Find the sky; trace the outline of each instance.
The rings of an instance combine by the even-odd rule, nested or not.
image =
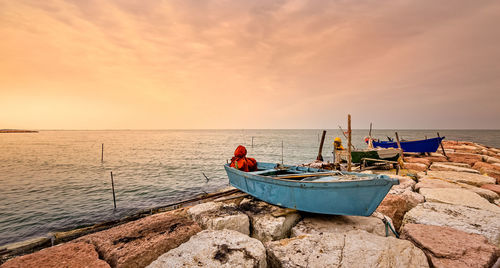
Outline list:
[[[353,128],[367,128],[372,121],[375,128],[404,129],[500,129],[500,1],[369,1],[223,0],[113,1],[91,0],[0,0],[0,128],[45,129],[178,129],[327,128],[336,129],[338,125],[346,126],[347,114],[352,114]]]

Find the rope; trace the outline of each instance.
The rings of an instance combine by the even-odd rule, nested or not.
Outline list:
[[[386,238],[389,234],[388,233],[388,228],[390,228],[390,229],[395,236],[397,237],[395,238],[399,238],[399,234],[394,230],[392,226],[386,218],[385,217],[381,220],[384,222],[385,226],[386,234]]]

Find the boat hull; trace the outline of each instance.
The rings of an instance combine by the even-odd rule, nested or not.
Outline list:
[[[440,144],[444,137],[438,137],[434,138],[422,140],[408,141],[402,141],[400,142],[402,150],[406,152],[425,153],[436,152]],[[373,146],[383,148],[398,148],[397,142],[382,141],[378,142],[373,140]]]
[[[356,173],[363,177],[363,180],[347,181],[317,182],[306,182],[275,179],[257,175],[251,173],[238,170],[225,165],[225,168],[229,178],[231,185],[263,201],[276,205],[308,212],[335,215],[349,215],[368,216],[372,214],[386,195],[392,186],[399,183],[398,180],[393,179],[383,175],[378,176],[367,174]],[[315,170],[319,172],[327,170]]]

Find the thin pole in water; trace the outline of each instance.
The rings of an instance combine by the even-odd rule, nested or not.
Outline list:
[[[254,137],[252,135],[252,149],[254,146]]]
[[[102,142],[102,146],[101,157],[101,162],[103,162],[103,153],[104,149],[104,145]]]
[[[283,158],[283,150],[284,152],[283,147],[284,147],[283,144],[283,139],[281,144],[282,146],[280,147],[282,147],[281,162],[282,166],[284,161]]]
[[[113,195],[114,209],[116,209],[116,201],[115,196],[114,183],[113,174],[112,172],[110,173],[111,175],[112,189]]]

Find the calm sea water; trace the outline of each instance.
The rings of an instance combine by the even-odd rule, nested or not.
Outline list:
[[[29,134],[0,134],[0,245],[40,236],[52,231],[60,231],[118,218],[142,209],[166,204],[198,194],[222,188],[229,184],[222,165],[231,158],[236,145],[246,145],[250,156],[260,161],[281,162],[282,142],[284,162],[290,164],[308,163],[316,158],[321,130],[163,130],[159,131],[45,131]],[[439,130],[440,134],[448,139],[471,140],[491,146],[500,147],[500,130]],[[409,139],[436,136],[436,130],[407,130],[398,132],[402,138]],[[332,149],[331,142],[335,136],[342,135],[339,130],[328,130],[323,155],[327,161],[330,157]],[[356,147],[364,148],[363,137],[367,135],[368,130],[353,130],[353,142]],[[113,211],[110,171],[114,173],[117,209]],[[373,136],[381,138],[394,135],[394,130],[374,130]],[[101,146],[104,142],[104,162],[101,163]],[[210,178],[208,183],[202,173]]]

